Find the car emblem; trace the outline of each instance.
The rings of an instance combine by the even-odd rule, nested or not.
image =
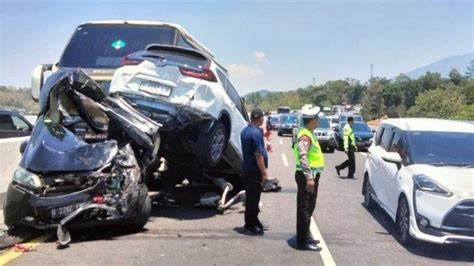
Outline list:
[[[166,61],[163,57],[159,56],[158,58],[157,56],[157,60],[156,65],[159,67],[163,67],[165,65],[165,61]]]

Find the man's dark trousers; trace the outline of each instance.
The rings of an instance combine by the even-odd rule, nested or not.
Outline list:
[[[310,228],[311,218],[315,208],[319,183],[320,173],[317,174],[315,180],[315,186],[313,192],[308,192],[306,189],[306,178],[304,174],[300,169],[295,172],[295,177],[298,189],[297,192],[297,244],[300,246],[304,246],[307,242],[307,241],[312,239],[311,237]]]
[[[355,150],[351,147],[350,147],[348,152],[347,153],[348,159],[340,165],[336,167],[340,170],[346,169],[345,168],[349,167],[348,172],[348,177],[353,177],[355,172],[356,167],[355,160]]]
[[[245,226],[248,227],[260,226],[261,224],[258,218],[259,210],[259,206],[262,188],[262,175],[259,170],[254,172],[244,172],[244,182],[246,190],[245,211]]]

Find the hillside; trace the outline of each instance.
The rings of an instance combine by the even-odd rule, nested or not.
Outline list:
[[[460,73],[464,75],[469,65],[471,60],[474,60],[474,52],[470,52],[462,55],[451,56],[444,58],[432,63],[425,66],[420,67],[406,73],[406,75],[413,79],[418,78],[423,75],[428,71],[434,73],[440,73],[442,77],[447,78],[451,69],[456,68]]]

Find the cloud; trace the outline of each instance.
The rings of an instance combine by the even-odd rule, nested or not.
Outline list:
[[[266,54],[265,53],[260,51],[257,51],[254,53],[257,63],[264,61],[265,61],[266,57]]]
[[[256,89],[261,80],[265,73],[264,69],[265,63],[267,61],[266,54],[261,51],[254,51],[254,57],[255,61],[254,64],[236,63],[229,64],[227,67],[231,81],[239,88],[239,91],[247,91],[250,89]]]

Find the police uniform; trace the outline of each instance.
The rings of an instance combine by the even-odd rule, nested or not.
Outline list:
[[[357,150],[354,133],[352,126],[348,123],[347,122],[343,129],[343,141],[344,149],[347,153],[348,159],[342,163],[342,164],[335,167],[338,174],[339,176],[339,171],[344,169],[348,167],[349,169],[347,178],[354,178],[355,168],[356,168],[355,159],[355,151]]]
[[[320,146],[315,135],[305,127],[298,132],[297,141],[293,148],[296,164],[295,179],[298,187],[297,198],[297,243],[299,248],[304,249],[319,250],[322,249],[316,246],[318,242],[313,239],[310,232],[310,228],[311,218],[315,208],[320,176],[324,168],[324,157]],[[317,107],[307,111],[302,112],[302,118],[317,118],[320,109]],[[314,179],[315,185],[313,191],[306,191],[306,185],[307,179]],[[312,248],[308,248],[308,245],[312,245]]]

